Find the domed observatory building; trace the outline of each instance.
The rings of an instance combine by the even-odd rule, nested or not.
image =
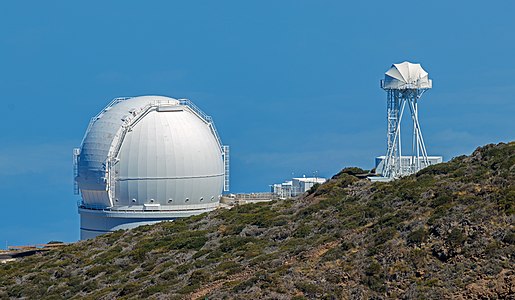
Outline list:
[[[79,206],[81,239],[88,239],[104,233],[208,212],[218,207],[222,191],[229,189],[229,147],[222,145],[212,120],[190,101],[159,96],[141,96],[129,98],[116,98],[96,116],[92,118],[80,147],[74,150],[75,193],[81,195]]]

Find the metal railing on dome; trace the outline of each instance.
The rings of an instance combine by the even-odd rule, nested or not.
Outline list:
[[[223,152],[223,146],[217,130],[214,124],[212,117],[206,114],[190,100],[188,99],[178,99],[178,100],[180,104],[188,107],[196,114],[208,124],[219,145],[219,146]]]
[[[188,99],[177,99],[181,105],[189,107],[196,115],[205,121],[208,125],[211,131],[215,137],[220,148],[222,152],[222,156],[224,165],[224,180],[223,191],[228,193],[229,189],[229,145],[223,145],[217,130],[214,124],[212,117],[206,114],[198,107],[194,103]]]
[[[91,118],[85,133],[81,142],[81,150],[85,139],[87,136],[94,122],[100,118],[102,114],[109,110],[112,106],[120,102],[132,98],[130,97],[117,97],[119,98],[114,98],[105,108],[96,115],[95,116]]]
[[[117,141],[114,145],[113,152],[110,151],[110,157],[111,159],[117,156],[120,147],[127,129],[133,126],[154,108],[164,103],[161,101],[153,101],[140,109],[140,110],[136,112],[132,112],[132,116],[130,115],[125,118],[121,127],[119,133],[117,133],[115,138]],[[214,124],[212,117],[206,114],[199,108],[188,99],[178,99],[180,105],[186,106],[191,109],[192,112],[207,123],[211,131],[215,137],[218,144],[223,154],[224,151],[224,147],[221,142],[221,140]],[[109,107],[121,101],[125,100],[130,98],[117,98],[110,103],[103,112]],[[101,114],[99,114],[91,120],[93,122],[99,118]]]
[[[116,157],[121,146],[121,144],[127,131],[153,109],[158,107],[163,104],[167,104],[169,102],[167,101],[156,100],[149,103],[137,111],[130,111],[130,114],[125,117],[121,126],[115,136],[107,157],[106,164],[110,166],[116,164]],[[229,147],[222,145],[221,139],[215,126],[212,117],[206,114],[189,99],[177,99],[180,105],[188,107],[191,111],[207,124],[215,138],[220,149],[221,150],[224,162],[224,191],[229,191]],[[114,99],[100,112],[91,119],[86,130],[86,132],[81,142],[81,146],[78,151],[83,147],[84,142],[90,131],[94,123],[106,112],[113,106],[121,102],[132,98],[130,97],[119,97]],[[114,189],[111,188],[114,181],[111,175],[108,175],[108,182],[110,197],[114,199]],[[74,177],[77,177],[78,173],[78,159],[80,153],[76,157],[74,152]],[[75,183],[74,190],[75,194],[79,194],[78,184]],[[114,175],[108,166],[109,173]],[[105,209],[103,208],[91,208],[94,209]]]
[[[196,114],[209,125],[210,129],[214,135],[222,151],[223,151],[223,148],[220,137],[216,128],[213,121],[212,117],[206,114],[197,106],[189,99],[178,99],[180,105],[187,106]],[[81,149],[83,144],[86,137],[91,129],[94,122],[100,118],[104,112],[108,111],[111,107],[120,102],[132,98],[130,97],[119,97],[112,100],[103,110],[93,117],[91,118],[83,138],[81,142]],[[159,105],[162,102],[158,101],[154,101],[145,107],[140,111],[147,109],[150,107]]]

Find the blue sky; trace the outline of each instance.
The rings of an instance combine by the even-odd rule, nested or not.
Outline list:
[[[190,99],[214,118],[223,142],[232,146],[232,188],[234,192],[265,191],[269,184],[316,171],[322,176],[330,176],[345,166],[373,167],[374,157],[384,153],[386,145],[386,95],[379,87],[379,81],[391,64],[408,60],[421,63],[433,80],[433,89],[426,93],[420,104],[420,119],[429,154],[443,155],[446,159],[473,151],[477,145],[514,140],[515,50],[515,2],[495,1],[486,5],[484,1],[124,1],[3,1],[0,5],[0,186],[0,245],[42,243],[51,240],[73,241],[79,239],[79,217],[76,210],[77,197],[72,194],[72,148],[79,145],[89,120],[114,97],[156,94]]]

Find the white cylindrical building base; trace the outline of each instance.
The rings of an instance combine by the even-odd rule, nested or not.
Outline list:
[[[153,211],[131,210],[119,211],[121,210],[101,210],[79,207],[80,221],[80,236],[81,240],[90,239],[100,235],[118,230],[124,230],[133,228],[144,225],[149,225],[164,221],[171,221],[176,219],[200,214],[214,210],[217,207],[215,206],[198,209],[167,211]]]

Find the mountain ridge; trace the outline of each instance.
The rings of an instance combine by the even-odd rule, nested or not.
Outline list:
[[[193,217],[109,234],[0,266],[0,298],[43,298],[47,299],[76,298],[107,299],[111,298],[198,299],[210,298],[325,299],[401,298],[405,299],[478,298],[513,298],[515,294],[515,273],[514,269],[515,235],[514,223],[515,207],[515,142],[480,147],[469,156],[459,156],[449,162],[428,167],[413,175],[386,183],[373,183],[355,176],[364,170],[357,168],[345,168],[324,184],[314,188],[300,198],[261,204],[250,204]]]

